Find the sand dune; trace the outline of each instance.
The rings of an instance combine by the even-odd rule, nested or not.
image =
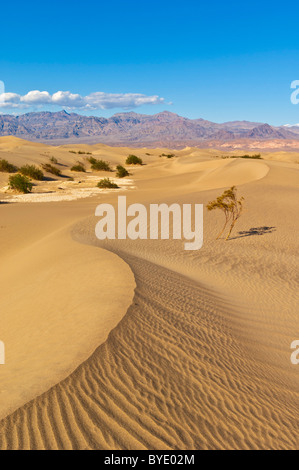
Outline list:
[[[230,159],[218,160],[200,161],[195,157],[188,156],[174,161],[170,166],[172,173],[178,174],[181,179],[183,174],[187,174],[186,183],[190,192],[192,186],[196,189],[204,190],[209,189],[214,189],[233,186],[237,181],[239,185],[263,178],[269,171],[267,164],[259,161],[251,161],[240,159]]]
[[[77,366],[93,352],[100,342],[105,340],[112,327],[116,325],[125,313],[132,300],[134,287],[134,279],[127,265],[115,256],[105,251],[80,245],[71,240],[68,229],[63,228],[38,239],[25,248],[17,250],[1,263],[0,281],[2,289],[0,305],[1,315],[1,338],[6,345],[7,365],[1,369],[1,387],[0,417],[3,417],[69,375]],[[88,300],[88,315],[84,299]]]
[[[267,388],[264,377],[260,377],[245,348],[236,342],[226,317],[231,307],[213,299],[210,293],[196,284],[172,272],[130,257],[126,259],[134,267],[138,288],[134,303],[125,318],[103,346],[69,378],[4,421],[1,426],[2,448],[118,449],[195,449],[246,448],[287,448],[296,446],[296,436],[289,430],[297,427],[297,412],[295,406],[289,407],[279,400],[289,397],[281,384]]]
[[[66,286],[60,285],[57,274],[64,269],[68,272],[70,298],[76,288],[74,272],[82,273],[83,282],[77,295],[85,300],[78,311],[67,302],[64,315],[75,313],[73,329],[63,332],[75,345],[78,331],[85,324],[86,344],[76,343],[80,350],[75,358],[72,351],[62,348],[51,373],[48,392],[43,379],[26,392],[25,404],[0,422],[0,449],[299,449],[298,432],[299,378],[297,369],[290,362],[290,343],[296,338],[298,302],[298,167],[293,163],[238,160],[208,160],[202,154],[190,156],[187,149],[178,159],[159,159],[157,149],[154,159],[134,174],[137,189],[127,193],[128,202],[156,202],[205,203],[219,195],[219,188],[235,184],[246,201],[246,210],[231,241],[214,241],[221,224],[220,215],[205,213],[204,247],[199,252],[183,252],[182,241],[117,241],[101,243],[95,239],[94,230],[96,220],[92,215],[98,201],[116,203],[117,194],[104,194],[97,198],[67,203],[22,205],[22,216],[19,205],[6,205],[2,224],[8,228],[2,239],[8,241],[4,267],[9,267],[14,256],[20,255],[21,266],[11,268],[13,278],[26,288],[28,296],[43,279],[22,281],[22,260],[31,262],[32,272],[41,275],[44,263],[52,265],[54,278],[50,279],[49,289],[61,293],[56,300],[63,303]],[[37,308],[30,309],[29,297],[22,320],[29,333],[35,330],[25,320],[46,321],[36,317]],[[40,230],[35,239],[26,224],[28,218],[33,222],[39,217]],[[50,325],[67,327],[54,308]],[[133,286],[130,268],[134,274],[137,287],[134,298],[125,316],[124,311],[131,300]],[[58,259],[47,259],[54,250],[44,254],[43,246],[56,247]],[[118,308],[120,283],[123,288],[122,309]],[[16,220],[24,230],[22,238],[13,225]],[[36,349],[34,362],[41,368],[44,363],[43,356],[37,361]],[[101,270],[101,288],[93,277]],[[102,334],[103,324],[110,333],[107,339]],[[109,280],[102,272],[109,265]],[[115,302],[107,311],[108,299]],[[108,320],[113,310],[115,322]],[[16,389],[21,390],[21,381],[16,383]],[[47,342],[49,332],[42,331]],[[15,311],[15,321],[22,321]],[[7,319],[7,332],[12,333]],[[40,344],[34,339],[33,349]]]

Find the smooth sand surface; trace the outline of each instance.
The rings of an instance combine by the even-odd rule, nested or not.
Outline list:
[[[55,230],[45,235],[44,219],[52,215],[55,221],[55,213],[44,206],[33,208],[23,206],[26,223],[30,226],[31,220],[38,220],[40,227],[34,233],[36,240],[31,239],[26,248],[23,246],[25,234],[21,244],[15,243],[8,256],[3,255],[0,269],[1,297],[0,301],[1,321],[1,339],[6,345],[6,365],[1,368],[0,400],[0,416],[3,417],[48,389],[67,376],[85,359],[89,357],[100,343],[105,341],[110,331],[123,317],[133,298],[135,284],[133,275],[128,265],[116,256],[104,250],[79,244],[72,240],[68,226],[59,229],[56,225]],[[1,208],[1,223],[7,224],[18,218],[19,207],[6,205]],[[4,250],[6,226],[1,226],[1,245]],[[22,234],[22,223],[19,228]]]
[[[1,299],[5,306],[4,325],[11,351],[9,355],[25,364],[25,372],[15,363],[0,368],[15,401],[10,408],[16,410],[0,422],[0,449],[298,449],[299,369],[290,362],[290,343],[298,337],[298,215],[299,167],[292,159],[281,157],[282,161],[217,160],[214,153],[185,149],[178,158],[169,160],[157,157],[164,150],[155,150],[145,166],[134,170],[135,191],[127,191],[128,203],[137,202],[147,205],[155,202],[206,203],[220,194],[220,189],[235,184],[245,200],[245,211],[230,241],[214,240],[223,222],[220,214],[204,212],[204,248],[194,252],[184,252],[182,241],[121,241],[99,242],[93,234],[97,219],[92,215],[98,202],[117,203],[117,194],[104,194],[96,198],[57,204],[8,204],[0,207],[3,254],[0,281],[7,284]],[[46,342],[45,353],[53,347],[53,332],[62,329],[60,339],[65,338],[65,344],[56,349],[55,363],[39,351],[42,343],[37,337],[38,324]],[[31,354],[34,365],[19,353],[27,340],[22,332],[32,337]],[[111,149],[111,159],[122,161],[128,149]],[[57,293],[52,306],[45,302],[54,288]],[[52,367],[47,382],[43,374],[43,367]],[[25,265],[30,262],[30,274],[24,279]],[[18,287],[11,299],[12,279]],[[21,329],[17,337],[12,322]],[[15,308],[24,302],[22,314]],[[11,261],[18,255],[20,264]],[[100,288],[94,277],[99,274]],[[77,293],[79,278],[83,281]],[[38,296],[32,305],[33,294]],[[132,301],[135,282],[137,287]]]

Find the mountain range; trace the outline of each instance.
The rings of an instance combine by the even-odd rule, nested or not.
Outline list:
[[[18,116],[10,115],[0,115],[0,136],[12,135],[23,139],[51,144],[80,143],[105,143],[111,145],[127,145],[139,147],[144,146],[167,146],[171,147],[190,146],[202,146],[208,143],[220,144],[224,142],[250,141],[290,140],[299,141],[299,126],[287,126],[273,127],[268,124],[245,121],[224,122],[220,124],[202,119],[189,119],[167,111],[152,115],[139,114],[134,112],[118,113],[109,118],[79,115],[79,114],[61,111],[59,112],[41,112],[29,113]]]

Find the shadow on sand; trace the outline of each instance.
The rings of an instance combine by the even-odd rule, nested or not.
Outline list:
[[[254,235],[261,236],[267,234],[272,233],[276,231],[276,227],[262,226],[264,227],[253,227],[246,231],[240,231],[238,236],[236,236],[229,239],[231,240],[252,236],[256,236]]]

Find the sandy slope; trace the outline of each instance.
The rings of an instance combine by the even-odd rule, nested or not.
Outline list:
[[[100,245],[118,254],[132,268],[137,285],[134,300],[121,322],[111,332],[107,341],[103,345],[96,309],[92,310],[91,291],[105,297],[107,292],[84,280],[81,296],[86,288],[89,294],[76,318],[69,338],[76,338],[76,328],[82,328],[82,316],[90,322],[85,331],[90,351],[99,346],[88,360],[88,349],[80,348],[81,365],[68,377],[0,422],[0,449],[137,449],[299,448],[298,436],[299,380],[298,369],[290,364],[290,342],[298,338],[298,181],[299,167],[295,164],[266,161],[216,160],[205,163],[203,154],[190,155],[188,148],[180,159],[170,161],[157,159],[135,175],[137,190],[128,192],[128,202],[198,202],[207,202],[219,194],[219,188],[235,183],[246,200],[246,211],[231,242],[215,241],[215,236],[221,225],[220,216],[205,213],[205,246],[198,252],[184,252],[181,242],[161,241],[111,242],[101,245],[94,237],[95,218],[91,216],[98,201],[93,200],[49,205],[38,239],[41,251],[32,256],[33,272],[40,273],[42,269],[36,265],[39,258],[48,256],[41,248],[57,242],[56,248],[65,249],[70,223],[78,221],[72,229],[73,242],[67,248],[78,250],[78,271],[84,273],[98,271],[97,266],[107,262]],[[7,205],[7,241],[13,237],[5,256],[6,267],[15,254],[16,245],[24,252],[33,248],[32,232],[25,225],[28,216],[33,224],[37,214],[30,205],[23,205],[27,216],[21,215],[19,207]],[[53,261],[53,269],[67,265],[76,273],[71,254],[58,252],[58,259]],[[125,265],[115,257],[109,263],[109,269],[127,273]],[[88,271],[79,260],[88,254],[99,259],[88,264]],[[25,239],[16,234],[15,219],[24,229]],[[117,195],[103,195],[100,200],[115,203]],[[62,348],[58,367],[65,367],[66,361]],[[58,382],[56,368],[51,375],[53,385]],[[61,316],[54,313],[54,324],[61,324]],[[98,324],[98,330],[90,332],[94,321]],[[118,287],[116,296],[110,295],[111,301],[118,301]],[[40,367],[44,362],[35,357],[35,361]],[[25,325],[30,335],[33,326]],[[30,319],[29,308],[23,312]]]
[[[2,255],[0,274],[1,294],[0,306],[1,316],[1,339],[6,345],[6,365],[1,367],[0,404],[0,417],[5,416],[69,375],[82,361],[90,356],[100,342],[104,342],[110,331],[124,315],[133,298],[135,284],[133,276],[128,266],[118,258],[106,251],[80,245],[71,239],[68,226],[57,226],[45,235],[45,230],[50,228],[45,216],[51,216],[49,208],[40,205],[35,208],[27,207],[22,209],[26,215],[26,223],[30,225],[31,220],[39,219],[39,227],[34,232],[35,239],[27,240],[26,247],[22,246],[26,237],[25,232],[21,241],[16,240],[12,248]],[[6,205],[1,208],[1,224],[8,224],[18,216],[18,206],[10,207]],[[5,246],[6,227],[2,226],[0,231],[2,251]],[[64,207],[65,216],[69,217]],[[52,215],[55,220],[55,214],[52,210]]]

